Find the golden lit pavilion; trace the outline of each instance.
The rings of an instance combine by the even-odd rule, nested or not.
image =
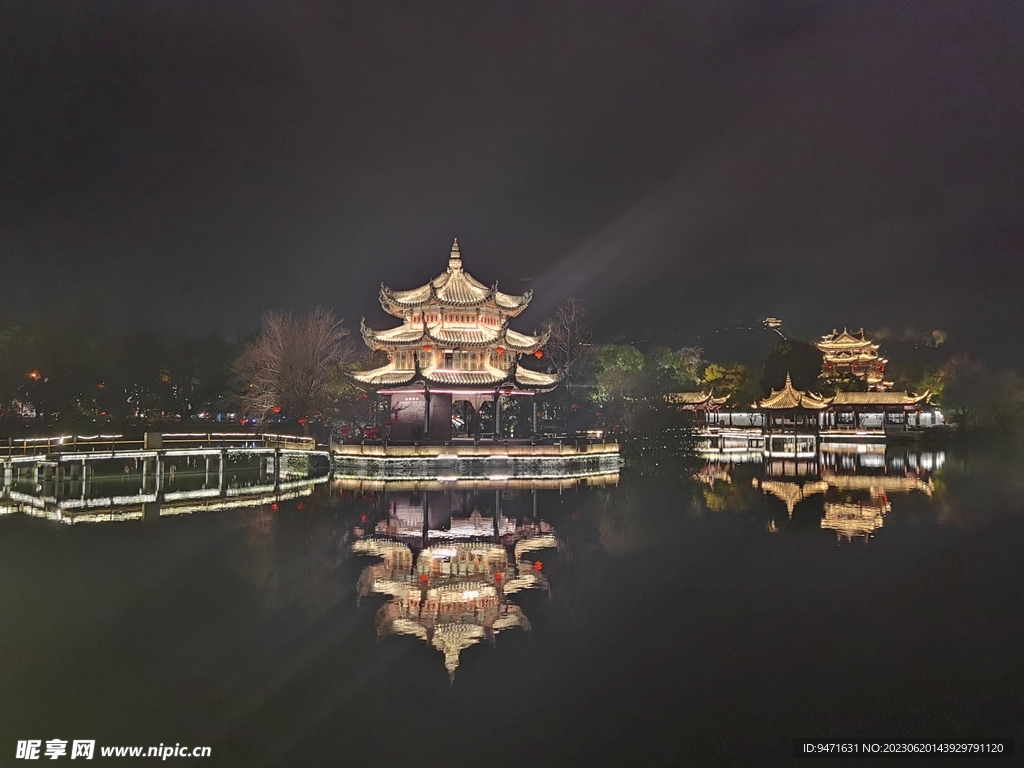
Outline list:
[[[834,329],[831,334],[825,335],[816,345],[823,355],[823,368],[822,375],[827,378],[848,375],[864,380],[871,389],[887,389],[892,383],[883,381],[887,359],[878,355],[879,345],[866,338],[863,327],[855,335],[845,328],[841,333]]]
[[[354,379],[390,398],[389,432],[392,439],[444,441],[459,437],[529,437],[533,430],[522,423],[502,425],[503,405],[508,397],[528,397],[551,390],[559,381],[559,375],[525,368],[520,361],[531,356],[541,359],[548,334],[530,335],[512,330],[507,324],[529,306],[532,290],[520,295],[507,294],[480,282],[464,270],[457,238],[453,243],[446,271],[425,285],[410,290],[396,291],[382,284],[379,299],[384,310],[403,322],[399,326],[384,330],[374,330],[361,323],[363,339],[371,349],[386,352],[389,363],[377,369],[353,373]]]

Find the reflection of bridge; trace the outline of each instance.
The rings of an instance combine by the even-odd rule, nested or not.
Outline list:
[[[530,479],[576,479],[586,476],[600,476],[618,473],[619,467],[619,447],[617,443],[580,440],[548,443],[505,441],[498,443],[451,442],[443,445],[387,444],[330,444],[335,477],[430,481],[479,480],[499,481],[511,478]]]
[[[142,439],[126,439],[122,436],[66,437],[9,441],[3,463],[3,512],[22,512],[64,521],[127,519],[264,503],[310,490],[312,482],[326,481],[327,451],[316,451],[312,439],[270,435],[198,433],[148,434]],[[323,460],[324,477],[313,481],[311,469],[318,456]]]

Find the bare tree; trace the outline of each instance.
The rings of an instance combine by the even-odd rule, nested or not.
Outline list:
[[[296,318],[289,313],[271,312],[265,313],[262,333],[246,346],[231,368],[239,390],[237,398],[242,411],[248,415],[263,418],[273,412],[296,418],[307,418],[325,408],[330,382],[339,375],[352,354],[348,328],[330,310],[319,307],[308,315]]]
[[[551,363],[562,378],[565,396],[567,403],[571,401],[580,385],[584,383],[591,372],[596,359],[597,348],[594,342],[594,329],[582,304],[569,295],[564,302],[557,307],[555,313],[543,324],[549,335],[546,347]]]

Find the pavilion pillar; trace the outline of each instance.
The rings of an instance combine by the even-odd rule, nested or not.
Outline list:
[[[498,390],[496,389],[493,396],[493,415],[492,424],[493,440],[497,442],[500,438],[500,403]]]
[[[218,489],[221,497],[226,496],[226,469],[227,451],[225,447],[220,450],[218,461]]]
[[[424,388],[424,396],[425,400],[424,405],[424,417],[423,434],[425,438],[429,435],[430,411],[430,407],[431,397],[429,387],[425,385]]]
[[[532,402],[532,434],[535,438],[537,435],[537,413],[536,394],[531,398]]]

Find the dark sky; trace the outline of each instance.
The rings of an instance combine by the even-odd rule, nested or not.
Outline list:
[[[25,320],[52,316],[196,334],[246,335],[266,308],[307,309],[322,303],[348,319],[387,323],[375,300],[379,282],[410,288],[443,271],[452,237],[458,235],[469,271],[510,291],[535,290],[534,305],[518,324],[526,331],[569,291],[585,301],[606,337],[714,345],[715,331],[771,314],[781,316],[793,332],[810,337],[837,326],[944,331],[997,366],[1024,364],[1024,5],[1019,2],[723,2],[360,2],[6,2],[1,22],[0,278],[6,313]]]

